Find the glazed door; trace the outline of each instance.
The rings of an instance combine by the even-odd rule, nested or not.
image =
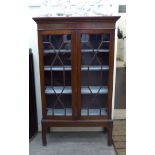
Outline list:
[[[96,31],[90,30],[81,30],[79,34],[80,44],[80,54],[79,63],[80,69],[79,67],[80,73],[80,96],[79,94],[80,102],[80,112],[81,118],[84,117],[90,117],[94,118],[99,117],[103,118],[104,117],[108,117],[110,110],[109,112],[110,105],[109,86],[110,80],[109,82],[110,71],[109,73],[110,65],[109,61],[110,59],[109,54],[112,49],[111,48],[111,42],[112,44],[111,35],[111,31],[105,30],[94,30]]]
[[[74,83],[75,83],[72,76],[73,76],[73,72],[75,72],[75,68],[72,60],[74,56],[73,51],[72,43],[73,39],[73,36],[71,31],[66,31],[60,30],[62,31],[45,31],[39,32],[39,42],[41,42],[40,53],[40,62],[41,66],[40,66],[42,86],[42,91],[43,113],[43,117],[49,118],[53,117],[57,118],[61,117],[68,118],[74,116],[73,112],[74,110],[73,105],[74,99],[76,96],[74,90],[73,92]]]

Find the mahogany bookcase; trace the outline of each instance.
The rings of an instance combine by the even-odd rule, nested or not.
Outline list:
[[[107,129],[108,137],[108,144],[112,145],[112,135],[113,121],[111,117],[112,111],[113,76],[114,56],[115,23],[119,18],[119,16],[102,16],[98,17],[36,17],[32,19],[37,23],[38,35],[39,58],[40,72],[42,107],[42,137],[43,145],[47,144],[46,136],[47,130],[51,127],[102,127]]]

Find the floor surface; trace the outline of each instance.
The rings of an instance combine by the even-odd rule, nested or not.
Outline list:
[[[113,133],[113,140],[115,149],[117,153],[117,155],[126,155],[126,120],[114,120]]]
[[[116,155],[115,150],[113,146],[108,146],[107,143],[107,134],[105,134],[101,132],[80,132],[76,133],[66,132],[65,133],[59,132],[52,132],[49,134],[47,134],[47,142],[48,140],[47,146],[42,146],[41,134],[39,132],[30,143],[30,147],[29,155]]]
[[[122,119],[126,119],[126,109],[114,109],[114,118],[115,120],[120,119],[118,120]]]
[[[126,109],[126,67],[120,67],[118,68],[117,66],[116,73],[116,78],[115,93],[115,109]]]

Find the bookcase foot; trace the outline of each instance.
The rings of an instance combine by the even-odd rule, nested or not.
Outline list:
[[[50,133],[50,127],[47,128],[47,133]]]
[[[43,146],[46,146],[47,145],[47,141],[46,134],[47,130],[46,126],[42,123],[42,142]]]
[[[108,137],[108,144],[110,147],[113,143],[112,136],[113,125],[113,122],[109,123],[107,131]]]
[[[107,128],[103,127],[103,133],[107,133]]]

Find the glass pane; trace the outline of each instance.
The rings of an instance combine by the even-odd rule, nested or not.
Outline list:
[[[100,116],[107,115],[107,104],[108,84],[109,64],[109,56],[110,38],[110,34],[106,33],[108,34],[82,34],[81,37],[81,95],[82,100],[81,115],[84,116]]]
[[[43,35],[42,44],[43,44],[44,60],[44,67],[45,87],[45,91],[47,110],[47,115],[54,116],[71,116],[72,114],[72,104],[71,106],[72,98],[71,77],[71,35]]]

